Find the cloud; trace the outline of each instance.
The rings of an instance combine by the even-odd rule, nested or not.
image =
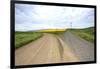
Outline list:
[[[21,4],[16,4],[15,7],[15,30],[17,31],[21,31],[36,30],[41,29],[54,28],[83,28],[87,27],[94,26],[94,9],[92,8],[87,8],[71,7],[63,7],[53,6],[37,5]],[[70,24],[72,23],[72,27],[71,26]]]

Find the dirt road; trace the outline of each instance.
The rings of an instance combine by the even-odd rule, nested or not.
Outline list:
[[[44,33],[44,36],[37,40],[26,45],[21,48],[17,49],[15,52],[15,65],[28,65],[33,64],[31,65],[36,64],[45,64],[56,63],[71,62],[89,61],[93,61],[94,59],[94,45],[82,39],[77,36],[76,36],[69,32],[62,34],[62,36],[56,36],[58,35]]]
[[[83,61],[81,62],[86,61],[94,61],[94,44],[91,43],[85,40],[70,32],[67,32],[61,35],[61,36],[65,42],[74,52],[80,59],[80,61]]]
[[[54,63],[69,62],[78,62],[79,60],[79,59],[70,48],[67,44],[65,44],[63,40],[59,37],[55,35],[51,34],[49,34],[45,33],[44,36],[34,42],[31,43],[26,45],[21,48],[17,49],[15,52],[15,65],[22,65],[37,64],[41,64]]]

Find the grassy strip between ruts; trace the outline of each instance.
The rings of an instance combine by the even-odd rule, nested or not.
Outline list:
[[[39,38],[43,36],[43,34],[38,32],[15,32],[15,49],[17,49],[33,41],[38,39]]]
[[[81,29],[73,29],[68,31],[72,31],[70,32],[74,33],[84,39],[93,43],[94,41],[94,28],[92,26],[91,28]]]

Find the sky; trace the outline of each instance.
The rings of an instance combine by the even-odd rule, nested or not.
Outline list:
[[[76,7],[72,7],[56,6],[41,5],[37,5],[23,4],[15,4],[15,31],[31,31],[45,29],[60,29],[75,28],[80,28],[78,29],[82,28],[93,27],[94,25],[94,9],[92,8],[86,8]]]

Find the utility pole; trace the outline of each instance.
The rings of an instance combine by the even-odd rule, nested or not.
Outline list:
[[[71,21],[70,26],[72,29],[72,23]]]

